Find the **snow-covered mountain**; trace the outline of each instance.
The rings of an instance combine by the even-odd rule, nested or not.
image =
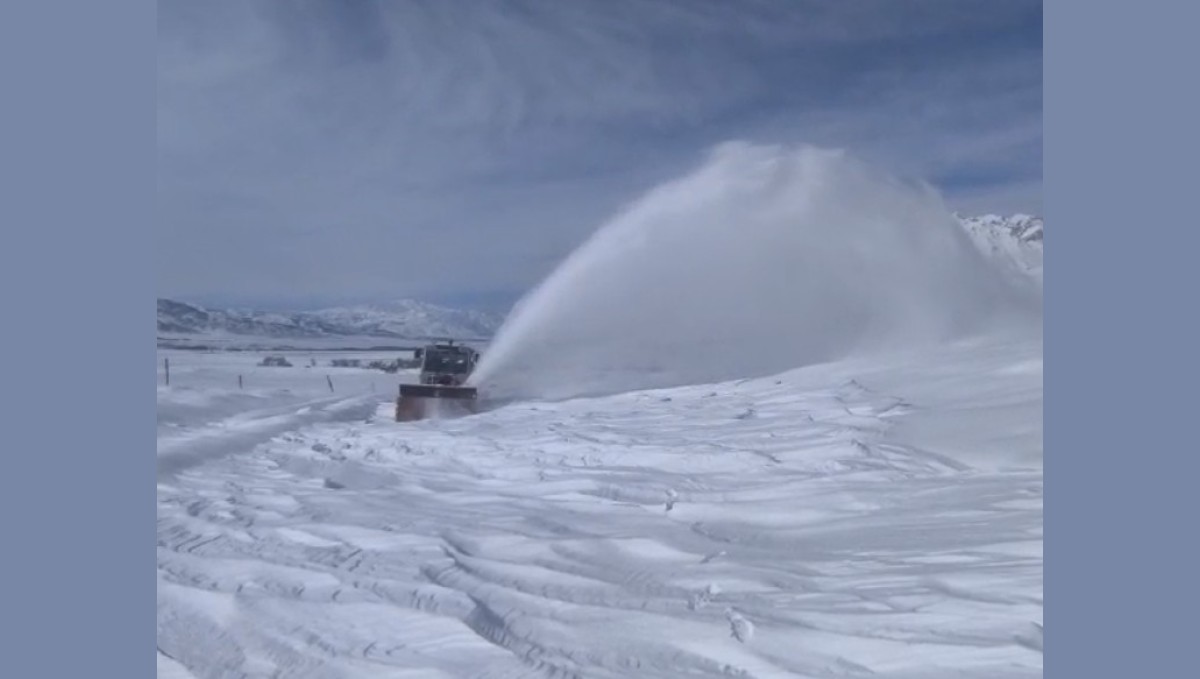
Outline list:
[[[976,245],[984,254],[1008,267],[1042,282],[1043,264],[1043,218],[1022,214],[1018,214],[1006,217],[990,214],[979,216],[968,216],[956,215]]]
[[[494,333],[503,319],[500,315],[474,310],[454,309],[412,300],[400,300],[391,303],[288,313],[209,309],[189,303],[160,298],[157,302],[157,327],[160,334],[183,335],[229,335],[282,338],[359,337],[401,338],[449,337],[454,338],[487,338]]]

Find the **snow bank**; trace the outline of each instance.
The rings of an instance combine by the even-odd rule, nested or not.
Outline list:
[[[838,151],[729,143],[717,147],[697,171],[650,192],[597,232],[516,308],[486,353],[474,379],[496,396],[559,398],[759,376],[852,355],[956,338],[1017,319],[1032,326],[1040,320],[1040,301],[1013,288],[977,250],[932,189],[899,181]]]

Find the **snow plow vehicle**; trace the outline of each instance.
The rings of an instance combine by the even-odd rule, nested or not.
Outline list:
[[[477,388],[465,385],[479,359],[479,353],[470,347],[449,340],[417,349],[415,358],[420,361],[419,384],[400,384],[396,407],[396,420],[401,422],[419,420],[438,415],[477,412]]]

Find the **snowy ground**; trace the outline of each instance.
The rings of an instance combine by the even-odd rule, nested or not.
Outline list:
[[[1030,677],[1042,675],[1042,354],[1040,341],[991,341],[927,353],[817,366],[768,378],[551,403],[518,403],[470,418],[401,424],[391,420],[391,399],[400,376],[320,368],[258,369],[252,394],[237,393],[236,377],[260,357],[192,353],[190,372],[172,365],[173,388],[159,390],[158,583],[159,677],[421,677],[619,677],[744,676]],[[324,373],[340,387],[330,395]]]
[[[157,424],[159,473],[167,473],[229,454],[245,452],[276,435],[317,421],[363,419],[383,399],[393,398],[401,381],[413,381],[415,370],[389,374],[374,369],[330,367],[334,359],[391,360],[398,357],[393,353],[381,352],[213,352],[159,350],[157,361]],[[268,367],[258,365],[264,356],[284,356],[293,367]],[[170,385],[166,384],[165,359],[170,365]]]

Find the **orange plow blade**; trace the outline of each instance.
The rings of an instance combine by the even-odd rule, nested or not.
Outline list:
[[[401,422],[427,419],[433,417],[446,417],[478,412],[477,390],[473,387],[408,384],[402,384],[396,404],[396,420]]]

